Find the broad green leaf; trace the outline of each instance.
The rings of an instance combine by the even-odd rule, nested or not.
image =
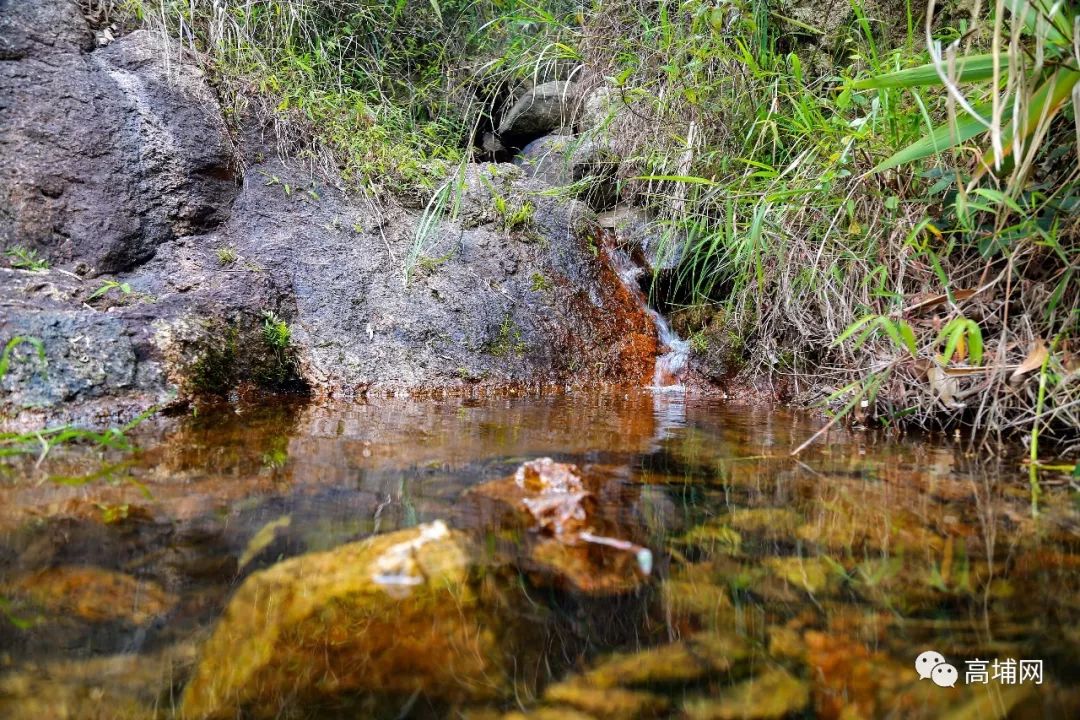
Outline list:
[[[947,122],[934,129],[929,135],[902,149],[876,166],[870,173],[876,173],[916,161],[954,147],[973,138],[986,131],[986,127],[976,118],[965,112],[960,112],[955,123]],[[973,108],[980,116],[989,115],[991,108],[989,103]],[[1011,105],[1003,114],[1003,120],[1008,120],[1011,116]]]
[[[1026,111],[1017,137],[1016,119],[1011,120],[1003,131],[1003,159],[1012,155],[1019,140],[1025,139],[1035,132],[1041,124],[1046,124],[1053,118],[1071,96],[1073,88],[1080,82],[1080,71],[1061,66],[1039,87],[1026,104]],[[984,154],[983,167],[973,179],[979,178],[994,161],[992,148]]]
[[[1071,19],[1066,17],[1065,10],[1068,4],[1051,0],[1007,0],[1006,6],[1013,15],[1021,19],[1026,29],[1036,37],[1040,37],[1053,46],[1067,46],[1071,43],[1068,39],[1071,35]]]
[[[963,318],[956,318],[948,323],[942,330],[938,340],[947,336],[947,341],[943,357],[945,363],[950,362],[956,352],[957,348],[964,337],[966,326],[966,320]]]
[[[905,88],[943,84],[935,63],[931,63],[921,66],[902,70],[856,81],[852,84],[855,89],[879,89],[899,87]],[[995,56],[989,53],[958,58],[951,70],[953,80],[957,82],[975,82],[993,78],[995,64],[1005,73],[1008,67],[1008,54],[999,54],[995,63]]]

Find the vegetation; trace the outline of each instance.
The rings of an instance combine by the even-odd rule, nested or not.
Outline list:
[[[36,272],[48,270],[49,266],[48,261],[40,256],[35,250],[26,248],[20,245],[16,245],[5,251],[5,255],[8,259],[9,266],[16,269],[22,269]]]
[[[1080,423],[1076,209],[1076,112],[1071,100],[1080,76],[1072,42],[1075,7],[1041,0],[1009,0],[975,18],[945,12],[926,20],[921,5],[909,3],[875,17],[856,2],[825,28],[760,0],[733,3],[599,0],[586,9],[560,2],[405,0],[395,3],[270,0],[266,3],[144,0],[131,6],[148,23],[160,23],[208,60],[232,109],[274,120],[284,149],[313,158],[354,189],[438,212],[453,210],[450,182],[517,87],[572,76],[586,88],[606,87],[608,118],[590,133],[620,158],[616,178],[620,201],[648,207],[668,230],[666,242],[684,245],[677,277],[656,300],[671,309],[694,307],[701,322],[686,329],[699,352],[736,348],[743,374],[772,377],[779,391],[842,413],[859,405],[877,422],[946,426],[962,424],[987,432],[1075,437]],[[423,256],[433,223],[424,222],[404,266],[405,281]],[[528,225],[533,210],[524,206],[499,211],[507,228]]]

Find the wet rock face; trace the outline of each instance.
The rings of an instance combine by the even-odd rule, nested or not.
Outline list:
[[[158,36],[141,30],[95,50],[92,34],[75,1],[6,0],[0,8],[0,50],[6,57],[0,68],[0,154],[7,159],[0,173],[0,247],[20,245],[36,249],[53,262],[78,261],[92,274],[130,269],[151,256],[162,242],[211,229],[225,218],[238,189],[231,169],[236,161],[216,100],[199,71],[183,61],[181,49]]]

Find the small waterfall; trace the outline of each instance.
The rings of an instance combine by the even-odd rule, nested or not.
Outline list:
[[[624,252],[617,247],[612,233],[606,231],[604,235],[603,250],[624,287],[639,300],[642,308],[653,321],[658,333],[658,340],[661,346],[661,354],[656,357],[651,389],[659,391],[680,391],[685,389],[681,382],[688,363],[690,343],[680,338],[663,316],[649,305],[638,281],[645,270],[639,266]]]

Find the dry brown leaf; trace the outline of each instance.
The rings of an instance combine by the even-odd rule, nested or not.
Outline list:
[[[1026,358],[1013,372],[1009,379],[1009,383],[1016,384],[1021,382],[1025,374],[1041,368],[1048,355],[1048,350],[1045,343],[1041,338],[1037,338],[1034,343]]]
[[[946,409],[960,409],[965,407],[964,403],[958,402],[955,398],[959,391],[958,381],[946,374],[945,370],[934,363],[926,372],[927,379],[933,393]]]

